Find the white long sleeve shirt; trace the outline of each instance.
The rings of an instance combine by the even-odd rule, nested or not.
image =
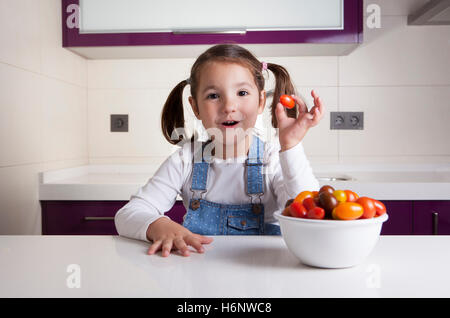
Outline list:
[[[115,225],[119,235],[139,240],[148,241],[146,233],[150,224],[162,216],[172,208],[176,200],[177,195],[181,195],[186,211],[193,194],[190,189],[192,181],[193,154],[191,148],[191,143],[187,142],[177,151],[165,160],[155,173],[144,186],[140,188],[136,194],[131,196],[130,201],[115,214]],[[281,152],[279,143],[266,143],[264,154],[264,171],[265,193],[261,198],[265,211],[265,223],[277,223],[272,213],[283,209],[287,200],[295,198],[303,190],[315,191],[319,190],[319,184],[312,171],[301,142],[291,149]],[[207,192],[203,194],[202,199],[222,204],[241,204],[250,203],[251,199],[245,191],[245,156],[225,160],[218,158],[213,158],[209,167],[207,182]]]

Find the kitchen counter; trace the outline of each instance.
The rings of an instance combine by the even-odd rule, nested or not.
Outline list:
[[[375,164],[367,165],[359,164],[343,165],[319,165],[313,166],[313,170],[321,185],[328,184],[338,189],[350,189],[363,196],[375,197],[379,200],[450,200],[450,164]],[[125,201],[129,200],[131,195],[136,193],[158,169],[158,165],[88,165],[72,168],[43,172],[39,176],[39,200],[110,200]],[[179,195],[178,200],[182,199]]]
[[[371,255],[360,265],[345,269],[321,269],[304,266],[288,251],[281,236],[215,236],[213,243],[205,246],[206,252],[202,254],[192,253],[190,257],[184,257],[177,254],[164,258],[158,254],[151,256],[146,254],[149,243],[114,236],[0,236],[0,297],[244,297],[446,297],[450,297],[450,276],[447,271],[450,266],[450,236],[381,236]]]

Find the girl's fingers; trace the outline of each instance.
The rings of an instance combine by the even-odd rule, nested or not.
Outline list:
[[[277,105],[275,111],[275,112],[277,119],[278,122],[281,122],[287,118],[287,115],[284,109],[284,107],[281,103],[277,103]]]
[[[299,111],[300,113],[304,113],[308,111],[307,107],[304,101],[299,97],[295,95],[291,95],[296,102],[299,106]]]
[[[188,247],[185,242],[182,238],[177,238],[174,240],[174,244],[176,248],[180,251],[183,256],[189,256],[190,254]]]
[[[203,248],[202,244],[198,238],[196,238],[192,235],[185,237],[185,241],[190,245],[196,249],[198,253],[202,253],[204,252],[204,248]]]
[[[201,244],[208,244],[212,242],[213,240],[213,238],[197,234],[193,234],[193,236],[199,240]]]
[[[148,250],[148,255],[152,255],[157,251],[160,249],[162,242],[162,241],[158,240],[160,241],[157,241],[153,242],[153,243]]]
[[[169,239],[171,240],[167,240],[162,243],[162,256],[165,257],[169,256],[170,252],[172,249],[173,244],[173,240]]]

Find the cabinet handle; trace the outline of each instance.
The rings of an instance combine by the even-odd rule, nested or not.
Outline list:
[[[433,235],[438,235],[438,221],[439,217],[438,213],[433,211],[432,215],[433,231]]]
[[[84,219],[86,221],[101,221],[110,220],[114,220],[114,217],[99,217],[85,216]]]
[[[189,30],[185,29],[187,30],[173,30],[172,33],[175,34],[239,34],[243,35],[246,34],[247,30],[246,29],[242,29],[216,30],[211,30],[193,29]]]

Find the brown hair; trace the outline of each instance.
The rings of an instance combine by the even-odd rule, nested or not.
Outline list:
[[[172,144],[176,144],[186,137],[178,134],[177,140],[171,138],[176,128],[184,128],[185,124],[183,106],[183,90],[186,85],[190,83],[190,93],[194,100],[196,100],[196,95],[202,67],[208,62],[215,61],[236,63],[248,68],[253,75],[255,83],[260,93],[264,88],[265,80],[263,76],[262,69],[263,64],[250,52],[246,49],[236,44],[219,44],[210,48],[200,55],[192,66],[189,80],[184,80],[177,84],[170,93],[163,107],[161,118],[161,126],[164,137]],[[281,95],[286,94],[295,94],[295,89],[288,72],[283,66],[271,63],[267,63],[267,68],[275,75],[275,86],[271,108],[272,126],[277,129],[277,121],[275,113],[276,106]],[[287,116],[297,118],[297,105],[293,108],[287,110]],[[194,135],[190,138],[194,141]]]

